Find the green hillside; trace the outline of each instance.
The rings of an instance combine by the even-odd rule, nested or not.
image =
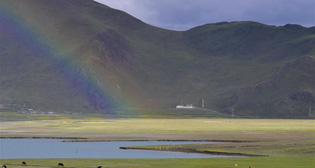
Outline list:
[[[308,108],[315,109],[315,84],[314,80],[315,72],[314,60],[315,50],[315,27],[307,28],[297,25],[273,26],[252,22],[226,22],[204,25],[185,31],[171,31],[151,26],[125,13],[92,1],[80,0],[34,0],[30,1],[16,0],[0,0],[1,15],[0,54],[1,63],[0,72],[0,103],[24,105],[28,107],[46,109],[81,111],[100,110],[104,113],[110,113],[114,111],[125,111],[129,116],[143,110],[147,114],[158,115],[160,110],[164,108],[173,108],[180,103],[193,104],[200,107],[203,98],[206,108],[229,114],[233,108],[236,115],[242,116],[303,118],[308,117]],[[271,80],[273,85],[262,89],[251,89]],[[282,71],[277,80],[273,80],[274,74],[285,65],[290,65]],[[167,115],[164,111],[160,114]]]
[[[315,98],[314,95],[315,91],[314,87],[315,81],[315,58],[310,56],[299,57],[297,60],[288,63],[279,68],[272,76],[264,81],[243,88],[236,91],[230,99],[227,105],[227,109],[230,113],[233,108],[238,109],[238,112],[234,111],[236,114],[240,112],[241,115],[253,115],[269,117],[282,117],[291,118],[296,116],[298,111],[299,116],[308,116],[311,109],[314,109]]]

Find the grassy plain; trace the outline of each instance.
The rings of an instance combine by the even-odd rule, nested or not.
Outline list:
[[[287,120],[275,119],[271,120],[263,119],[114,119],[110,120],[102,119],[87,119],[83,120],[65,119],[60,120],[13,121],[5,122],[0,122],[0,132],[1,137],[67,137],[86,138],[81,141],[116,140],[192,140],[215,141],[215,140],[228,141],[227,143],[210,145],[205,144],[197,145],[155,146],[138,147],[138,148],[152,150],[165,150],[174,151],[211,153],[215,152],[228,153],[237,153],[257,155],[265,155],[265,157],[212,158],[206,159],[56,159],[32,159],[26,160],[28,167],[55,167],[57,162],[63,162],[66,167],[95,167],[99,165],[106,167],[196,167],[207,167],[211,168],[220,167],[235,167],[235,163],[240,167],[247,167],[250,165],[254,168],[311,168],[315,167],[315,125],[314,120]],[[13,168],[21,167],[21,160],[0,160],[0,164],[6,164]]]
[[[101,165],[105,168],[170,168],[168,167],[175,168],[236,168],[235,164],[237,164],[239,168],[247,168],[250,166],[253,168],[314,168],[314,158],[310,157],[256,157],[252,158],[222,158],[200,159],[30,159],[0,160],[0,164],[6,164],[10,168],[22,168],[20,167],[29,168],[33,167],[38,168],[50,168],[57,167],[57,163],[62,162],[65,166],[65,168],[71,168],[75,167],[82,168],[95,168]],[[21,166],[21,161],[25,161],[29,166]]]

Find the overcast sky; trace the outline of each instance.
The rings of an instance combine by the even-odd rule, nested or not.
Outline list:
[[[302,25],[306,27],[315,26],[315,0],[95,0],[113,8],[124,11],[137,18],[149,24],[159,27],[176,30],[185,30],[197,26],[209,23],[213,23],[225,21],[254,21],[271,25],[284,25],[288,23]]]

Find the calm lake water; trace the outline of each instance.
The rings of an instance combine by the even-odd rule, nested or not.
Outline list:
[[[0,159],[35,158],[202,158],[221,157],[225,156],[220,156],[204,154],[198,154],[175,152],[154,151],[142,150],[122,150],[118,147],[134,146],[157,145],[185,144],[205,144],[216,143],[214,142],[171,142],[155,141],[151,142],[141,141],[132,142],[128,141],[106,142],[61,142],[61,140],[51,139],[0,139]]]

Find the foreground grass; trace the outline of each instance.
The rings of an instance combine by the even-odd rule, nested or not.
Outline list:
[[[315,164],[313,157],[268,157],[264,158],[260,157],[254,157],[252,158],[222,158],[200,159],[29,159],[23,160],[19,159],[11,160],[0,160],[0,164],[6,164],[9,168],[30,167],[28,168],[34,167],[38,168],[45,167],[57,167],[57,163],[61,162],[67,167],[76,167],[81,168],[102,166],[106,168],[106,167],[123,168],[143,168],[147,167],[154,168],[163,168],[167,167],[178,168],[236,168],[235,163],[241,168],[247,168],[250,166],[253,168],[314,168]],[[26,161],[27,166],[21,166],[21,161]]]
[[[56,167],[57,162],[63,162],[66,167],[95,167],[99,165],[106,167],[204,167],[235,167],[235,163],[240,167],[249,167],[249,164],[253,168],[259,167],[264,168],[315,168],[315,125],[314,120],[281,120],[275,119],[271,120],[255,119],[117,119],[113,120],[95,119],[82,120],[64,119],[62,120],[48,120],[5,122],[1,122],[0,131],[0,137],[68,137],[85,138],[81,141],[124,140],[202,140],[206,141],[215,140],[228,141],[227,143],[221,144],[169,145],[167,146],[149,146],[135,147],[139,149],[211,153],[215,152],[228,153],[238,153],[256,155],[264,155],[269,157],[214,158],[208,159],[38,159],[24,160],[31,165],[36,165],[28,167]],[[11,167],[21,167],[21,160],[0,160],[2,164],[7,164]],[[74,141],[80,141],[79,138]]]

